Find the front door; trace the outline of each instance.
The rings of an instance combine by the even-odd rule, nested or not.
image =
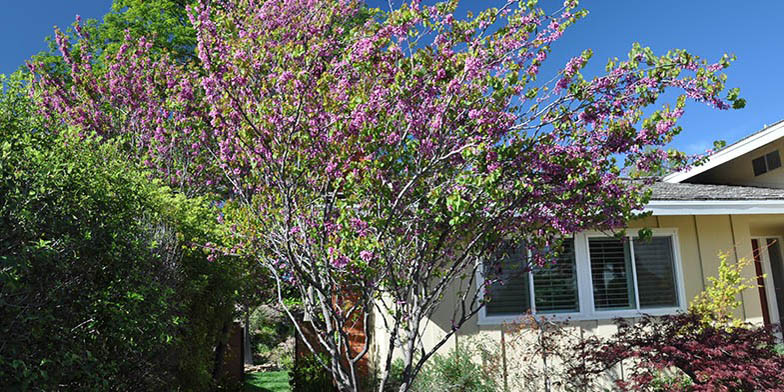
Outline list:
[[[765,324],[777,324],[784,325],[784,282],[784,258],[782,251],[781,239],[777,237],[760,237],[752,239],[752,246],[754,253],[756,271],[758,276],[765,275],[763,280],[760,276],[758,279],[760,298],[762,305],[763,316]]]

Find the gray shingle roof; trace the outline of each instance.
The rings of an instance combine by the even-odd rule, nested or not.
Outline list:
[[[679,183],[657,182],[649,186],[652,190],[651,200],[784,200],[784,189],[740,186],[702,184]]]

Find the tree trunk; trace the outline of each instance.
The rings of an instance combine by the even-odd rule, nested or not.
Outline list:
[[[215,354],[213,374],[213,380],[219,380],[223,375],[223,366],[225,358],[228,336],[230,331],[231,321],[226,321],[228,322],[224,322],[218,341],[216,345]]]
[[[246,305],[245,310],[245,315],[243,333],[244,358],[243,359],[244,364],[249,365],[253,365],[252,348],[251,349],[249,328],[250,328],[249,322],[250,310]]]

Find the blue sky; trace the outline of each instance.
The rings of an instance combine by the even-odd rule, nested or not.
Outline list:
[[[0,65],[0,73],[8,74],[14,71],[34,54],[47,48],[45,37],[53,35],[53,29],[55,25],[64,30],[73,23],[77,14],[84,19],[92,18],[99,19],[111,9],[111,0],[35,0],[13,1],[5,1],[0,12]]]
[[[609,57],[625,57],[633,41],[652,47],[658,54],[672,48],[683,48],[713,61],[725,53],[734,53],[739,58],[727,71],[730,87],[740,87],[748,106],[742,110],[720,111],[697,104],[690,105],[681,123],[685,131],[674,141],[674,146],[691,153],[702,152],[719,138],[731,142],[784,118],[784,72],[779,71],[784,63],[784,0],[757,0],[750,2],[722,0],[582,0],[581,7],[589,10],[589,16],[570,29],[556,45],[548,61],[560,65],[587,48],[594,50],[594,57],[586,73],[588,77],[603,69]],[[38,0],[5,3],[0,18],[0,54],[0,73],[11,73],[33,54],[45,48],[44,37],[51,35],[54,24],[66,28],[78,13],[84,18],[99,18],[109,10],[112,0]],[[457,16],[464,16],[467,9],[477,10],[501,4],[503,0],[463,0]],[[368,0],[371,5],[386,8],[387,0]],[[562,1],[540,0],[548,9]],[[392,0],[393,4],[400,4],[401,0]],[[434,1],[422,0],[428,5]]]

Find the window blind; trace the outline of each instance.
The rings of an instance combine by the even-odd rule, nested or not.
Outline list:
[[[563,242],[563,249],[556,259],[554,263],[538,270],[533,273],[535,309],[537,313],[556,313],[579,312],[579,306],[574,246],[574,240],[570,239]]]
[[[649,240],[641,240],[635,239],[633,243],[637,278],[637,284],[640,308],[678,307],[678,297],[676,289],[672,237],[654,237]]]
[[[518,315],[526,313],[530,308],[528,272],[527,251],[523,245],[507,252],[497,261],[485,264],[487,279],[498,280],[487,288],[489,302],[486,305],[486,315],[491,316]]]
[[[626,309],[636,307],[634,295],[634,290],[630,260],[629,242],[611,238],[589,238],[589,246],[592,282],[595,308],[599,310],[608,309]]]
[[[483,315],[488,316],[519,316],[531,310],[541,314],[578,313],[585,311],[580,305],[579,286],[587,282],[578,281],[577,263],[586,263],[590,271],[595,311],[677,308],[683,299],[679,298],[674,249],[675,235],[661,235],[648,240],[585,236],[576,238],[582,242],[576,244],[574,239],[566,240],[560,253],[552,264],[531,270],[525,246],[510,247],[491,262],[485,264],[484,272],[485,278],[494,281],[486,290],[487,303]],[[588,247],[588,260],[576,259],[575,248],[579,245]]]

